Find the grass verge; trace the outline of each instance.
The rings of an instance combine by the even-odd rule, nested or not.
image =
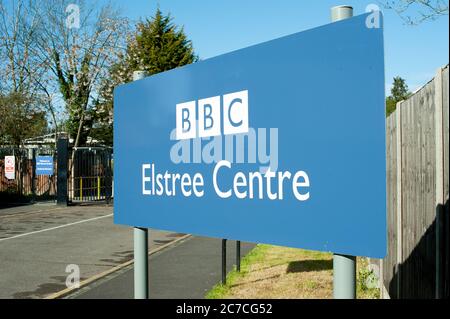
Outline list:
[[[206,299],[226,299],[230,298],[243,299],[296,298],[332,298],[332,254],[270,245],[259,244],[241,260],[241,273],[234,270],[227,275],[227,285],[217,284],[205,295]],[[367,259],[358,257],[357,268],[357,298],[366,299],[379,298],[379,288],[373,288],[376,284],[376,279],[373,273],[369,271]]]

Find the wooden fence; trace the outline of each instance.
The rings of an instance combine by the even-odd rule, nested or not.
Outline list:
[[[36,175],[34,171],[35,159],[36,155],[49,155],[54,156],[54,150],[51,148],[44,148],[44,147],[32,149],[11,147],[0,147],[0,207],[4,204],[8,204],[25,201],[41,199],[53,199],[56,195],[56,178],[55,174],[51,175]],[[11,180],[7,179],[5,175],[5,166],[4,159],[6,155],[15,155],[15,179]],[[56,171],[56,162],[54,162],[55,173]]]
[[[448,298],[450,286],[449,263],[450,252],[449,239],[450,232],[449,221],[449,178],[448,174],[449,160],[449,98],[448,66],[438,71],[435,78],[406,100],[398,103],[396,111],[389,116],[386,123],[387,195],[388,251],[385,259],[371,262],[379,268],[382,286],[382,296],[393,298]]]

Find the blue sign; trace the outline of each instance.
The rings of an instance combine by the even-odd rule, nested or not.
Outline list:
[[[386,252],[385,105],[383,31],[380,27],[367,24],[368,14],[284,37],[149,77],[116,88],[114,105],[115,205],[114,223],[238,240],[273,244],[359,256],[384,257]]]
[[[51,156],[37,156],[36,159],[36,175],[46,175],[50,176],[54,174],[53,161],[53,157]]]

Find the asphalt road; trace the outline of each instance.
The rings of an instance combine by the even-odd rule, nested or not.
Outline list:
[[[202,299],[213,286],[221,281],[221,249],[222,241],[218,239],[199,237],[191,237],[175,244],[149,257],[149,293],[150,299]],[[133,265],[93,283],[66,297],[66,298],[89,299],[133,299],[134,276]],[[236,241],[227,241],[227,271],[231,270],[236,261]],[[255,244],[241,243],[241,256],[245,255],[253,248]],[[150,238],[154,235],[154,231],[150,231]]]
[[[81,281],[110,269],[133,258],[133,228],[113,225],[112,206],[85,206],[59,207],[51,203],[44,204],[0,209],[0,298],[42,298],[66,288],[65,282],[67,277],[66,267],[71,264],[79,265]],[[160,231],[151,231],[152,236],[149,245],[149,249],[153,250],[184,235]]]

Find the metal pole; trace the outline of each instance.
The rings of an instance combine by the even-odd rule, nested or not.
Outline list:
[[[148,234],[148,230],[146,229],[134,227],[134,291],[135,299],[148,299]]]
[[[60,138],[57,142],[57,177],[56,175],[57,183],[57,205],[68,205],[69,201],[68,184],[68,158],[69,160],[68,151],[68,139],[64,138]],[[70,191],[72,192],[74,191],[73,186]]]
[[[135,299],[148,299],[149,295],[148,282],[148,229],[141,228],[135,227],[134,230],[134,293]],[[133,81],[139,80],[144,78],[146,74],[144,71],[135,71],[133,74]]]
[[[222,239],[222,284],[225,285],[226,283],[226,247],[227,239]]]
[[[336,6],[331,8],[331,18],[332,22],[334,22],[350,18],[353,16],[353,7],[346,5],[342,5],[340,6]]]
[[[242,242],[238,241],[236,243],[236,264],[237,272],[240,272],[241,270],[241,243]]]
[[[333,295],[335,299],[356,299],[356,256],[352,256],[333,254]]]
[[[335,299],[356,299],[356,257],[344,255],[334,254],[333,257],[333,295]],[[331,8],[331,20],[334,22],[350,18],[353,16],[353,7],[344,5],[346,6],[337,6]]]
[[[36,200],[36,149],[32,149],[32,202],[34,203]]]

